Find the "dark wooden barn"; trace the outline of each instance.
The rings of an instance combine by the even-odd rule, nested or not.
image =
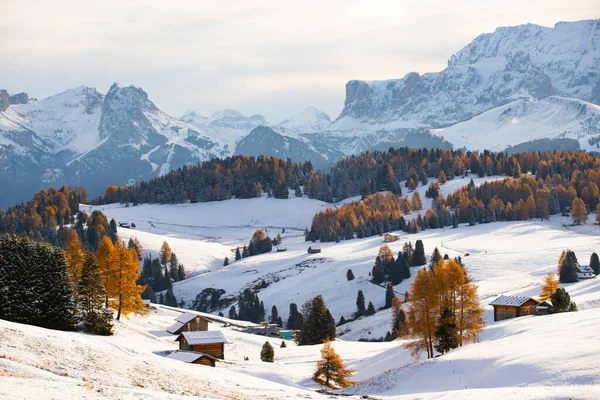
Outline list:
[[[518,317],[535,314],[535,306],[540,302],[532,298],[521,296],[506,296],[502,295],[489,304],[494,307],[494,321],[498,321]]]
[[[208,355],[220,359],[224,359],[224,344],[229,343],[221,331],[198,331],[194,332],[182,332],[176,339],[179,343],[179,349],[183,351],[191,351]]]

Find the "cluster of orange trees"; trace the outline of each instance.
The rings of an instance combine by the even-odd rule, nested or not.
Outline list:
[[[459,223],[476,224],[494,222],[500,220],[507,221],[535,219],[548,219],[551,215],[570,212],[574,224],[586,223],[589,212],[595,210],[597,220],[600,224],[600,158],[584,152],[557,152],[553,153],[545,152],[524,153],[505,158],[498,157],[494,165],[492,155],[484,155],[485,163],[473,152],[465,160],[468,165],[488,165],[483,171],[495,173],[510,173],[508,177],[483,183],[477,187],[473,182],[445,196],[440,192],[438,184],[430,184],[427,196],[433,198],[432,206],[407,223],[403,216],[420,210],[422,203],[417,191],[413,192],[411,200],[391,191],[366,196],[361,200],[320,211],[314,216],[311,228],[307,236],[308,240],[334,241],[368,236],[380,234],[394,230],[403,230],[409,233],[427,229],[449,226],[457,227]],[[443,169],[438,176],[441,181],[448,179]]]
[[[483,312],[477,294],[477,287],[472,283],[463,266],[454,260],[442,260],[428,269],[420,269],[416,275],[410,289],[411,301],[408,305],[406,323],[401,325],[401,331],[397,332],[398,336],[407,335],[415,339],[406,345],[412,352],[414,356],[426,350],[429,359],[434,357],[434,349],[443,354],[453,348],[459,347],[466,343],[476,341],[484,326]]]
[[[53,188],[36,193],[30,201],[5,210],[0,209],[0,232],[13,233],[19,235],[26,235],[32,238],[42,239],[53,244],[58,243],[56,226],[72,223],[74,215],[79,211],[79,203],[87,201],[85,189],[64,186],[57,190]]]
[[[135,248],[128,248],[123,241],[119,240],[113,242],[108,236],[104,236],[96,253],[88,252],[86,256],[76,231],[70,231],[68,235],[66,250],[67,265],[70,271],[70,275],[74,286],[79,282],[86,257],[91,259],[98,265],[98,273],[101,278],[98,284],[105,295],[104,302],[106,308],[110,307],[117,312],[117,321],[123,315],[134,313],[140,313],[144,311],[144,304],[141,298],[141,294],[145,290],[145,286],[141,286],[137,284],[140,273],[138,254]]]

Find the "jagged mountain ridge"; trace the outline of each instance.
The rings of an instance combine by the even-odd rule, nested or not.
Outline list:
[[[334,121],[322,111],[309,107],[278,125],[269,125],[262,115],[245,116],[234,110],[223,110],[206,117],[189,110],[179,120],[161,111],[141,88],[112,86],[105,95],[92,88],[80,87],[37,101],[24,93],[11,95],[0,89],[0,183],[14,188],[0,195],[0,206],[6,206],[30,197],[36,190],[65,183],[86,185],[91,195],[99,195],[107,184],[124,184],[132,180],[147,179],[185,164],[242,153],[255,155],[264,154],[302,161],[309,157],[317,166],[326,167],[345,155],[393,146],[483,149],[504,150],[510,145],[526,144],[528,149],[544,149],[550,139],[564,139],[569,148],[596,150],[600,139],[599,110],[594,104],[600,103],[600,19],[574,22],[561,22],[550,28],[530,24],[497,29],[494,33],[480,35],[449,59],[447,68],[437,73],[409,73],[404,78],[374,82],[353,80],[347,83],[345,108]]]
[[[442,128],[468,120],[484,112],[523,98],[540,100],[552,96],[575,98],[591,103],[600,103],[600,19],[574,22],[561,22],[550,28],[531,24],[499,28],[493,33],[480,35],[464,48],[451,57],[446,68],[442,72],[421,74],[413,72],[400,79],[380,81],[365,81],[353,80],[347,83],[345,105],[340,115],[326,130],[326,136],[337,142],[346,153],[364,150],[369,143],[360,143],[364,137],[376,132],[390,140],[390,136],[401,138],[409,132],[423,131],[432,128]]]

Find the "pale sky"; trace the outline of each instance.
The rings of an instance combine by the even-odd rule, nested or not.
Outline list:
[[[352,79],[373,80],[399,78],[412,71],[421,73],[443,70],[449,57],[481,33],[493,32],[496,27],[532,23],[553,27],[555,22],[600,18],[599,0],[467,0],[393,0],[347,1],[329,0],[292,2],[281,0],[236,1],[170,0],[0,0],[0,86],[11,93],[26,91],[30,96],[41,98],[81,85],[92,86],[105,93],[113,82],[142,87],[158,107],[178,118],[188,108],[205,115],[224,108],[234,108],[246,115],[261,113],[269,122],[277,123],[311,104],[336,118],[343,106],[346,82]]]

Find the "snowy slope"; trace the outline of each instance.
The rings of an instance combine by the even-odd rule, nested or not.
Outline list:
[[[283,320],[287,318],[290,302],[300,304],[318,294],[322,294],[335,319],[350,318],[356,309],[355,301],[358,290],[363,290],[367,301],[373,301],[376,307],[383,307],[385,298],[384,288],[371,284],[368,278],[382,240],[378,237],[322,244],[322,254],[308,255],[306,250],[310,243],[304,242],[302,231],[309,226],[315,212],[330,205],[306,198],[283,200],[263,198],[183,205],[145,205],[127,208],[114,205],[98,207],[109,217],[118,221],[136,222],[136,230],[118,229],[125,239],[136,235],[148,251],[158,252],[163,240],[167,240],[189,270],[201,274],[174,285],[175,295],[189,306],[202,290],[209,288],[226,290],[223,296],[234,303],[244,288],[257,288],[264,281],[269,286],[257,290],[268,313],[275,304]],[[550,221],[501,222],[454,229],[429,230],[413,235],[403,235],[400,240],[389,245],[396,254],[406,241],[423,240],[427,256],[437,247],[451,257],[462,256],[470,274],[478,284],[481,300],[486,304],[499,294],[525,290],[527,295],[536,295],[545,272],[555,269],[558,256],[564,248],[570,248],[576,252],[581,262],[586,262],[597,246],[600,231],[594,226],[564,228],[567,218],[554,216]],[[266,228],[271,238],[281,231],[287,251],[271,253],[234,261],[233,248],[247,244],[255,228]],[[389,312],[383,311],[375,316],[342,326],[339,331],[346,339],[381,338],[389,329]],[[445,195],[468,183],[470,178],[449,180],[440,189]],[[410,286],[410,279],[396,286],[395,291],[402,295]],[[581,308],[593,307],[593,298],[582,298]],[[349,283],[346,279],[346,272],[350,267],[357,278]],[[473,178],[476,184],[499,177]],[[221,261],[228,256],[231,264],[224,268]],[[424,198],[424,209],[431,205],[431,200]],[[221,309],[226,315],[229,306]],[[421,193],[427,188],[419,186]],[[594,279],[592,291],[597,287]],[[414,218],[415,213],[406,217]]]
[[[66,150],[76,153],[86,152],[98,146],[101,141],[98,132],[98,127],[101,115],[101,107],[104,96],[93,88],[81,86],[39,101],[26,104],[11,105],[6,111],[0,113],[0,135],[9,136],[11,132],[35,132],[34,144],[47,152],[53,154]]]
[[[217,363],[216,368],[188,364],[164,357],[177,348],[174,335],[167,334],[165,330],[181,312],[157,305],[146,317],[135,317],[115,323],[115,336],[101,337],[73,332],[60,332],[0,320],[0,397],[34,399],[44,398],[161,399],[179,399],[201,396],[205,398],[283,399],[292,398],[320,399],[332,397],[315,392],[320,387],[310,379],[319,355],[320,346],[297,346],[289,340],[286,348],[280,348],[281,339],[269,338],[275,349],[275,363],[262,363],[259,358],[260,348],[265,341],[264,337],[245,333],[233,327],[226,328],[216,321],[209,324],[209,330],[221,330],[230,344],[225,344],[225,361]],[[357,372],[352,378],[357,384],[341,392],[350,397],[448,399],[470,398],[483,399],[518,398],[530,399],[595,398],[600,397],[600,359],[596,356],[600,348],[596,328],[600,320],[600,308],[578,312],[540,317],[528,317],[491,323],[484,329],[479,343],[469,344],[433,360],[414,359],[400,346],[405,342],[371,343],[336,340],[333,345],[344,361]],[[600,297],[600,291],[595,290],[596,298]]]
[[[447,128],[433,129],[431,133],[443,137],[454,144],[455,148],[466,148],[472,150],[483,150],[502,151],[511,145],[543,139],[575,139],[581,149],[590,150],[597,149],[596,145],[591,145],[588,139],[594,139],[600,135],[600,106],[575,99],[570,99],[552,96],[542,100],[527,99],[517,100],[485,112],[467,121],[458,123]]]

